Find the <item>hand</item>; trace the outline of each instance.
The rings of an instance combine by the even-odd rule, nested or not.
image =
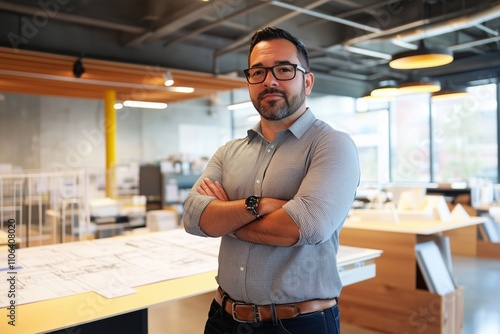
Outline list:
[[[214,197],[219,200],[225,201],[229,200],[228,196],[221,184],[217,181],[213,181],[207,178],[206,177],[198,187],[196,191],[200,194],[209,196]]]
[[[280,199],[272,198],[261,198],[261,200],[259,203],[259,214],[263,216],[267,215],[279,209],[285,204],[289,201]]]

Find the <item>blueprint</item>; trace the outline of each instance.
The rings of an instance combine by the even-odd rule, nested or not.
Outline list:
[[[16,250],[16,264],[22,268],[16,270],[16,301],[17,305],[93,291],[107,298],[111,298],[136,293],[135,287],[162,281],[216,270],[220,239],[196,237],[188,234],[181,228],[152,234],[124,237],[111,238],[35,247]],[[10,301],[5,293],[0,293],[0,308],[7,307]],[[0,254],[0,274],[8,272],[2,268],[7,262],[7,254]],[[3,286],[7,281],[1,276],[0,291],[8,291]]]

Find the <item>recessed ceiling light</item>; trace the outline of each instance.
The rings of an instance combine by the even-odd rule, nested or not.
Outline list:
[[[167,104],[165,103],[152,102],[140,101],[128,100],[123,102],[123,106],[130,107],[139,108],[158,109],[163,109],[167,108]]]

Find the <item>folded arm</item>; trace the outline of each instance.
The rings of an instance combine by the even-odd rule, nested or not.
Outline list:
[[[286,211],[281,208],[260,219],[252,222],[234,231],[234,235],[241,240],[274,246],[293,246],[299,239],[300,234],[298,226],[286,212]],[[265,202],[266,198],[261,201]]]
[[[216,198],[205,209],[201,216],[200,225],[201,229],[207,234],[211,236],[218,236],[232,234],[238,238],[245,241],[275,246],[290,246],[296,243],[299,239],[299,229],[297,225],[282,207],[287,201],[279,199],[269,198],[261,198],[257,211],[264,218],[256,220],[254,216],[245,209],[245,199],[229,201],[226,193],[222,186],[219,182],[214,182],[205,178],[197,189],[198,193]]]

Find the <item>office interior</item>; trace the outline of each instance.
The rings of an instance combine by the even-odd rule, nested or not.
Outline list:
[[[249,39],[256,29],[273,24],[285,28],[302,40],[309,49],[311,70],[315,75],[315,86],[307,102],[316,117],[351,135],[358,148],[361,166],[361,184],[340,238],[341,245],[382,251],[368,266],[377,267],[374,276],[346,286],[341,295],[342,332],[362,334],[389,333],[493,333],[500,332],[500,293],[496,283],[500,277],[500,166],[499,162],[500,84],[500,1],[313,1],[192,1],[0,1],[0,222],[2,255],[9,251],[9,218],[17,222],[15,246],[21,262],[24,249],[71,245],[80,242],[141,238],[182,229],[183,200],[215,151],[227,141],[246,135],[246,130],[258,122],[258,112],[251,106],[242,69],[246,68]],[[210,272],[195,275],[200,289],[149,303],[137,302],[146,313],[139,313],[143,333],[201,333],[215,284]],[[424,51],[452,58],[450,63],[414,68],[394,68],[389,63],[403,53]],[[101,317],[120,322],[122,310],[73,323],[57,323],[52,331],[71,328],[98,333]],[[99,297],[100,305],[108,305],[114,298]],[[19,312],[33,310],[19,301]],[[19,314],[19,322],[32,314]],[[135,106],[134,101],[154,103]]]

